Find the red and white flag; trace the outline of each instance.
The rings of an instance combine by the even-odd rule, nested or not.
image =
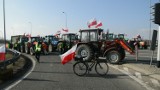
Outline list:
[[[70,49],[66,52],[64,54],[60,55],[62,65],[63,64],[65,64],[74,59],[75,55],[76,47],[77,49],[77,44],[75,45]]]
[[[92,26],[97,25],[97,20],[95,18],[91,20],[86,24],[88,24],[88,28],[90,28]]]
[[[0,47],[0,61],[4,61],[5,59],[5,45],[1,46]]]
[[[28,33],[27,35],[26,33],[26,37],[31,38],[31,34]]]
[[[96,28],[101,27],[102,26],[102,22],[100,20],[95,27]]]
[[[68,32],[68,29],[67,28],[65,29],[62,28],[62,31],[67,32]]]

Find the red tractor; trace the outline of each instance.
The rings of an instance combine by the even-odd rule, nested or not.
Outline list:
[[[42,38],[38,36],[34,36],[36,37],[30,37],[28,41],[28,42],[25,43],[25,52],[29,54],[34,55],[35,51],[35,44],[39,42],[43,43],[42,44],[42,48],[41,46],[42,49],[41,50],[43,54],[46,54],[48,50],[48,46],[44,43]]]
[[[98,57],[106,57],[106,58],[109,62],[113,64],[117,64],[118,63],[124,59],[126,54],[125,55],[125,50],[129,52],[130,54],[134,54],[134,51],[133,50],[123,39],[117,38],[113,40],[106,40],[106,35],[103,34],[103,29],[88,29],[84,30],[80,30],[80,40],[77,45],[76,54],[76,55],[80,55],[80,56],[84,57],[85,60],[90,60],[88,61],[92,60],[95,54],[98,54]]]

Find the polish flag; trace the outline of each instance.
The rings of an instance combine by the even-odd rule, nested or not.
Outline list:
[[[75,53],[77,47],[77,43],[76,45],[74,45],[71,49],[64,53],[65,54],[60,55],[62,65],[63,64],[65,64],[74,59]]]
[[[86,24],[88,24],[88,28],[90,28],[92,26],[97,25],[97,20],[95,18],[91,20]]]
[[[26,37],[31,38],[31,34],[26,34]]]
[[[96,28],[101,27],[102,26],[102,22],[100,20],[95,27]]]
[[[62,31],[67,32],[68,32],[68,29],[67,28],[65,29],[62,28]]]
[[[0,47],[0,61],[4,61],[5,59],[5,45],[1,46]]]

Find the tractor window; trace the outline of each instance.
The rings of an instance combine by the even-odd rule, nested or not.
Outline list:
[[[28,40],[28,38],[26,37],[24,37],[22,38],[21,39],[22,42],[27,42]]]
[[[97,36],[96,32],[90,32],[90,41],[97,41]]]
[[[53,40],[53,37],[49,37],[49,40]]]
[[[74,40],[76,40],[76,35],[74,34],[72,35],[71,36],[71,41]]]
[[[124,39],[124,35],[122,34],[118,34],[118,38]]]
[[[35,38],[33,38],[32,37],[31,42],[34,42],[35,40]]]
[[[19,37],[11,37],[12,39],[12,43],[13,45],[16,41],[17,43],[17,38]]]
[[[89,41],[89,37],[88,32],[82,32],[81,39],[81,41],[85,41],[83,42],[88,41]]]
[[[102,33],[102,40],[106,40],[107,38],[105,34],[106,33]]]
[[[62,38],[64,40],[69,41],[69,35],[63,35]]]

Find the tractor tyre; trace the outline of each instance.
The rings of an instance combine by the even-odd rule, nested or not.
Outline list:
[[[29,54],[29,49],[26,45],[25,47],[25,53],[28,54]]]
[[[65,52],[63,51],[64,49],[62,46],[63,43],[61,42],[60,41],[57,45],[57,51],[62,54],[63,53]]]
[[[120,50],[121,58],[120,60],[122,61],[122,59],[123,61],[126,55],[125,50]]]
[[[34,51],[32,47],[30,49],[30,55],[34,55]]]
[[[119,63],[121,59],[121,55],[118,51],[114,50],[112,50],[108,52],[106,56],[106,59],[112,64],[118,64]]]
[[[85,44],[82,44],[78,46],[75,53],[76,55],[80,55],[80,56],[84,57],[84,60],[89,61],[93,59],[94,55],[93,51],[90,46]]]
[[[51,44],[49,44],[48,49],[49,52],[53,52],[53,48]]]
[[[23,46],[20,46],[20,49],[21,53],[24,53],[24,50]]]

